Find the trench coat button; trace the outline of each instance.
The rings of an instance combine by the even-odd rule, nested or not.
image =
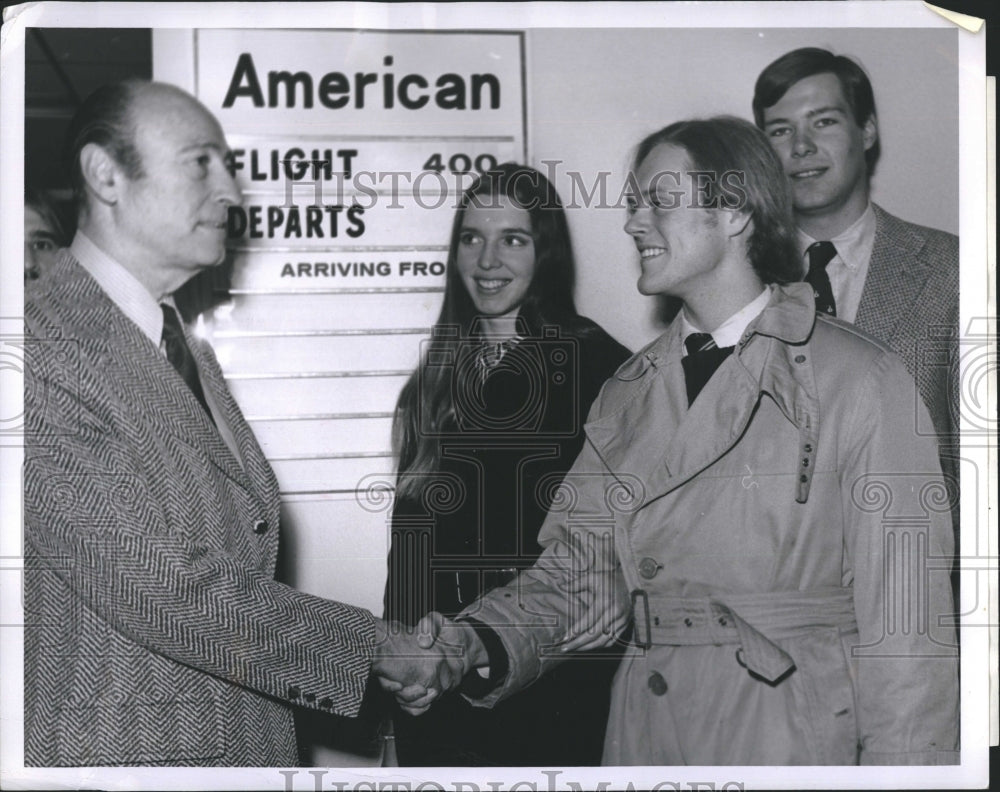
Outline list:
[[[268,523],[264,520],[257,520],[253,526],[253,532],[258,535],[262,535],[266,533],[269,529]]]
[[[287,698],[291,699],[295,699],[299,698],[300,694],[300,688],[293,686],[289,686],[287,693]]]
[[[640,562],[638,567],[640,575],[645,579],[651,579],[656,576],[661,566],[655,559],[648,557],[644,557]]]
[[[797,363],[803,363],[807,360],[805,356],[800,354],[800,355],[795,356],[794,361]]]
[[[324,698],[319,701],[318,706],[324,709],[332,709],[333,703],[330,698]]]
[[[648,687],[653,694],[657,696],[662,696],[667,692],[668,686],[665,680],[661,674],[657,672],[653,672],[648,679]]]
[[[683,621],[686,627],[690,627],[694,624],[693,623],[692,619],[689,617],[685,617]]]

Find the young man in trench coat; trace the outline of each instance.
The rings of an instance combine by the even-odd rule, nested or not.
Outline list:
[[[487,707],[528,685],[577,649],[610,640],[599,623],[609,611],[633,617],[633,638],[615,680],[603,760],[612,765],[940,764],[958,762],[957,660],[948,572],[953,547],[949,511],[933,439],[914,430],[927,416],[904,365],[889,349],[851,325],[816,313],[811,287],[794,281],[798,266],[791,240],[790,207],[780,163],[759,130],[735,118],[674,123],[640,143],[634,162],[633,201],[625,228],[641,253],[639,291],[681,298],[684,308],[664,334],[633,357],[605,385],[585,425],[588,440],[540,534],[546,551],[534,568],[504,588],[494,589],[452,623],[433,615],[423,625],[439,642],[459,646],[468,673],[463,684],[468,697]],[[406,703],[417,712],[433,699],[431,694]]]

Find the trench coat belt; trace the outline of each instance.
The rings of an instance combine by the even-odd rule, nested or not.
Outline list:
[[[793,658],[774,641],[803,635],[818,628],[835,628],[844,634],[856,631],[852,588],[827,587],[804,591],[786,591],[750,594],[726,594],[697,598],[664,596],[637,589],[632,592],[636,644],[646,649],[654,645],[707,645],[740,644],[736,659],[750,671],[774,684],[796,667]]]

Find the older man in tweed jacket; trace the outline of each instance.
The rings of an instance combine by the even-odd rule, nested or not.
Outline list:
[[[203,106],[178,88],[129,81],[99,90],[85,102],[71,126],[75,185],[81,199],[80,232],[49,274],[29,285],[25,303],[27,436],[25,474],[25,762],[33,766],[146,765],[283,766],[298,763],[291,704],[348,716],[357,714],[370,671],[406,682],[437,683],[403,655],[415,655],[415,640],[403,633],[388,641],[383,624],[361,609],[304,594],[274,581],[280,500],[274,475],[232,397],[210,348],[187,332],[177,317],[170,295],[196,272],[223,260],[227,209],[241,198],[227,166],[228,151],[219,125]]]

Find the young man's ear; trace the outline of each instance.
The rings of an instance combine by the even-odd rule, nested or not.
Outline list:
[[[118,201],[122,177],[120,169],[117,164],[105,149],[96,143],[88,143],[80,150],[80,166],[83,177],[89,191],[93,193],[102,203],[114,206]]]
[[[750,228],[752,218],[752,214],[749,210],[728,209],[721,212],[722,217],[721,221],[731,237],[735,237],[742,234]]]
[[[877,117],[873,112],[862,126],[864,150],[868,152],[878,139]]]

